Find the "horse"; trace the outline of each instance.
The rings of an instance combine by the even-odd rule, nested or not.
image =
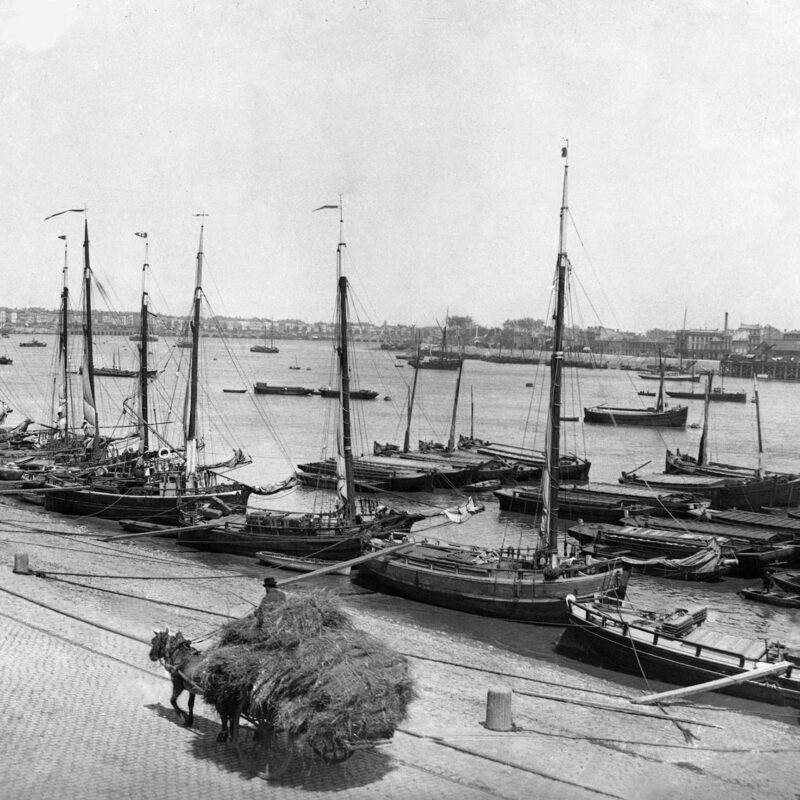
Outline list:
[[[163,665],[170,675],[173,689],[170,702],[180,718],[184,718],[184,727],[192,727],[194,720],[193,712],[196,695],[202,693],[202,688],[194,681],[204,656],[201,652],[191,646],[191,641],[185,638],[180,631],[171,635],[168,629],[154,632],[149,655],[151,661],[161,661]],[[239,720],[243,710],[243,703],[237,703],[227,707],[215,706],[221,720],[222,729],[216,739],[221,742],[231,741],[234,745],[238,741]],[[188,712],[180,708],[177,701],[183,691],[189,691]]]
[[[184,719],[184,727],[192,727],[194,720],[193,712],[196,695],[202,691],[194,679],[203,658],[203,654],[191,646],[191,641],[184,638],[180,632],[171,635],[167,629],[162,631],[154,631],[155,635],[152,640],[149,656],[151,661],[161,661],[164,667],[170,675],[173,689],[170,702],[180,718]],[[188,712],[180,708],[177,701],[183,691],[189,691]]]

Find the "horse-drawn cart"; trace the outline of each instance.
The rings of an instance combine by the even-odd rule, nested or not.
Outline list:
[[[404,717],[413,692],[406,659],[363,631],[356,629],[331,595],[325,592],[305,592],[287,597],[281,592],[269,592],[255,612],[223,627],[219,640],[205,652],[198,651],[180,633],[156,632],[150,651],[151,660],[160,660],[171,675],[173,687],[171,704],[187,725],[192,725],[194,699],[197,694],[216,708],[223,726],[217,740],[233,742],[241,759],[263,776],[275,777],[289,766],[292,754],[307,746],[324,762],[335,763],[348,759],[356,750],[387,743]],[[239,735],[239,721],[242,716],[254,729],[255,753],[244,752]],[[177,699],[183,690],[190,692],[188,713],[179,708]]]

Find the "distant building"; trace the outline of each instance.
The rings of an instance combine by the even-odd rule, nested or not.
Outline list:
[[[677,353],[680,357],[686,359],[719,360],[727,357],[731,352],[732,334],[726,330],[684,329],[676,332],[675,337],[675,342]]]

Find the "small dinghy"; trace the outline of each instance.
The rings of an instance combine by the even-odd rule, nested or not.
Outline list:
[[[493,491],[501,486],[501,481],[497,479],[492,479],[473,483],[462,486],[461,490],[466,493],[473,492],[477,493]]]
[[[739,590],[738,594],[747,599],[781,607],[800,608],[800,594],[780,590],[746,589]]]
[[[294,557],[268,551],[258,551],[256,556],[260,562],[268,566],[278,567],[303,572],[311,572],[326,567],[331,566],[337,562],[323,559],[312,558]],[[335,574],[350,575],[350,566],[344,566],[335,570],[331,570],[331,573]]]

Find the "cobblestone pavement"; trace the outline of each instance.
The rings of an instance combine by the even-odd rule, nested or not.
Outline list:
[[[557,798],[565,800],[592,798],[798,798],[800,734],[796,712],[759,706],[759,716],[727,702],[681,706],[668,713],[703,723],[685,725],[697,739],[689,744],[680,727],[670,719],[623,715],[596,706],[628,707],[625,701],[585,691],[619,693],[622,688],[572,669],[525,659],[501,649],[405,624],[375,613],[364,600],[346,603],[356,623],[409,655],[418,696],[391,744],[355,754],[343,764],[328,766],[305,754],[295,755],[284,772],[266,782],[258,777],[254,746],[245,742],[240,759],[230,745],[216,742],[219,725],[212,708],[198,701],[194,729],[182,728],[169,704],[169,683],[162,668],[147,658],[152,629],[168,625],[200,641],[228,617],[246,614],[262,596],[259,580],[209,568],[184,554],[145,544],[104,543],[88,534],[117,531],[10,505],[0,505],[0,695],[6,723],[0,742],[0,796],[7,800],[159,797],[163,799],[238,797],[312,798],[337,793],[344,797],[395,800],[410,798]],[[496,733],[483,728],[487,688],[513,688],[516,732]],[[49,579],[12,573],[14,554],[25,551],[33,569],[50,574]],[[270,759],[273,768],[283,763],[286,748],[275,748]]]

